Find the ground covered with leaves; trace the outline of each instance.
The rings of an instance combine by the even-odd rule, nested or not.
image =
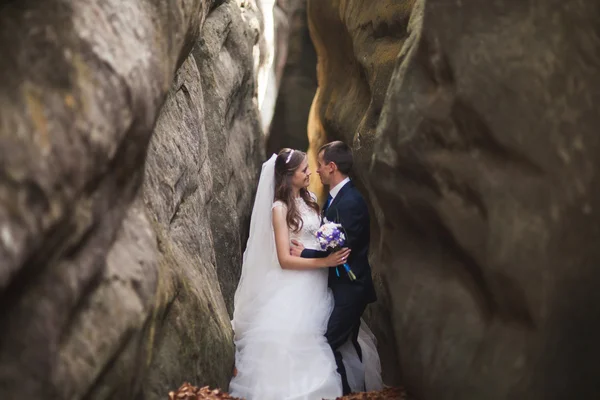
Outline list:
[[[168,400],[243,400],[230,396],[226,393],[218,389],[211,389],[207,387],[198,388],[188,383],[184,383],[177,391],[169,393]],[[357,393],[339,398],[335,400],[415,400],[408,396],[405,390],[401,388],[388,388],[381,391],[375,392]]]

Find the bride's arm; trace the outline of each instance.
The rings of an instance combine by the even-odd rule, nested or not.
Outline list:
[[[324,258],[307,258],[295,257],[290,254],[290,245],[288,229],[286,219],[286,213],[283,207],[277,206],[272,208],[272,216],[277,254],[280,265],[282,269],[301,270],[323,268],[343,264],[349,253],[349,249],[344,249],[331,254]]]

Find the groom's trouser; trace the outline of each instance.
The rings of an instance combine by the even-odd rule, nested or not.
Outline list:
[[[337,370],[341,377],[342,381],[344,395],[351,393],[347,378],[345,369],[339,349],[350,337],[360,359],[362,362],[362,351],[357,341],[360,325],[360,319],[366,307],[366,304],[360,295],[354,296],[348,293],[337,292],[333,290],[335,305],[328,323],[327,331],[325,335],[327,340],[333,351],[337,366]]]

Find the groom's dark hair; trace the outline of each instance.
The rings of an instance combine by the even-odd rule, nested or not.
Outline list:
[[[322,146],[319,150],[318,154],[323,153],[323,159],[327,164],[331,162],[335,163],[340,172],[345,175],[349,175],[352,169],[353,163],[353,157],[351,148],[345,143],[341,141],[333,141]]]

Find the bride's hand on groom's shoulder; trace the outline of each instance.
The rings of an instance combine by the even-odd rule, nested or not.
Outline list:
[[[298,241],[294,239],[292,239],[290,249],[290,254],[293,256],[297,257],[301,257],[302,252],[304,248],[303,244]]]

